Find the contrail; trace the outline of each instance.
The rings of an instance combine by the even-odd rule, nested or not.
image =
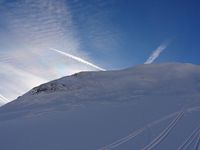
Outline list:
[[[145,62],[144,64],[150,64],[154,62],[167,47],[168,45],[168,43],[163,43],[165,44],[162,44],[155,50],[153,52],[150,56]]]
[[[56,49],[52,48],[49,49],[52,50],[66,56],[73,59],[77,61],[85,64],[92,67],[102,71],[106,71],[106,70],[89,62],[81,58],[70,54]]]
[[[2,100],[2,101],[7,103],[9,100],[7,98],[0,94],[0,100]]]

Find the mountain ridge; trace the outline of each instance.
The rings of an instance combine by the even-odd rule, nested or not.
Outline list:
[[[195,65],[187,63],[164,63],[162,64],[153,64],[141,65],[121,70],[107,71],[102,71],[82,72],[74,74],[70,76],[63,77],[38,86],[32,89],[12,102],[3,106],[0,110],[7,108],[11,105],[15,105],[20,109],[21,106],[25,107],[31,105],[40,105],[37,107],[50,103],[55,104],[56,99],[63,99],[59,102],[62,104],[67,103],[73,103],[73,101],[77,101],[77,103],[81,104],[90,99],[93,101],[91,97],[99,99],[99,98],[106,99],[106,93],[109,99],[109,94],[114,93],[121,92],[118,96],[116,93],[115,99],[123,99],[122,97],[128,95],[133,98],[138,99],[143,95],[153,94],[156,95],[179,94],[187,95],[187,91],[188,92],[199,95],[197,94],[200,89],[200,66]],[[49,99],[49,101],[40,100],[40,96],[45,99]],[[55,97],[53,101],[51,97]],[[188,77],[190,80],[186,81]],[[62,96],[58,97],[60,93]],[[130,96],[131,91],[133,93]],[[117,101],[111,101],[116,103]],[[183,79],[185,81],[182,83]],[[11,111],[13,108],[11,106]],[[118,101],[123,102],[122,100]],[[64,97],[68,99],[62,98]],[[101,102],[100,100],[97,102]]]

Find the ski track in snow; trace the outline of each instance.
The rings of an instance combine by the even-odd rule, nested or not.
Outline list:
[[[161,123],[161,122],[171,118],[180,113],[181,112],[177,112],[173,113],[162,118],[151,123],[150,123],[144,127],[137,130],[133,132],[127,136],[116,141],[111,144],[105,146],[99,149],[100,150],[110,150],[117,147],[126,142],[127,142],[143,132],[145,130],[158,124]]]
[[[183,117],[184,113],[185,112],[180,112],[176,118],[160,133],[156,138],[154,138],[152,142],[142,149],[143,150],[150,150],[152,149],[163,141],[171,131],[176,125],[181,118]]]
[[[197,142],[195,146],[195,150],[199,150],[200,146],[200,132],[198,132],[198,138]]]
[[[119,140],[118,140],[111,144],[99,149],[100,150],[110,150],[117,147],[126,142],[127,142],[135,137],[141,133],[146,129],[144,128],[140,128],[142,129],[139,129],[127,136]]]
[[[180,145],[182,146],[179,146],[177,150],[185,150],[188,146],[191,141],[193,141],[196,136],[196,135],[200,130],[200,125],[199,127],[195,129],[189,137],[185,140],[183,144]]]
[[[119,146],[125,143],[134,138],[138,135],[140,134],[147,129],[156,125],[162,122],[175,116],[175,115],[179,115],[164,129],[164,131],[159,134],[158,137],[153,140],[150,144],[143,148],[143,150],[149,150],[156,146],[166,138],[167,136],[170,132],[176,125],[179,120],[183,117],[184,113],[189,113],[195,111],[199,111],[200,109],[199,105],[198,107],[194,107],[186,109],[184,110],[186,111],[181,111],[173,113],[162,118],[146,125],[146,126],[137,130],[133,132],[127,136],[120,139],[110,144],[98,149],[99,150],[110,150]],[[192,137],[190,137],[177,149],[180,150],[181,150],[182,146],[187,147],[190,145],[185,145],[188,143],[193,136],[194,135],[191,135]],[[197,133],[199,131],[196,129],[197,132],[195,132],[193,133],[195,136],[194,138],[195,138]],[[192,140],[193,141],[194,139],[192,139]],[[189,144],[191,144],[190,142]],[[199,128],[200,130],[200,127]]]
[[[194,142],[198,135],[198,132],[194,134],[194,135],[184,148],[181,150],[187,150],[190,145]]]

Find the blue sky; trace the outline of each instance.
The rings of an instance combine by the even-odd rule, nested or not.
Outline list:
[[[144,63],[158,47],[164,44],[165,49],[160,54],[153,63],[169,62],[173,61],[200,64],[199,54],[200,18],[199,0],[108,0],[61,0],[57,1],[47,0],[0,0],[0,71],[0,81],[2,85],[0,89],[0,95],[10,100],[22,94],[31,88],[41,83],[80,71],[87,70],[95,70],[95,68],[68,58],[50,50],[52,48],[74,55],[103,68],[108,69],[119,69],[133,66]],[[21,85],[17,85],[20,81]]]
[[[100,14],[96,19],[100,22],[99,24],[100,32],[109,31],[115,39],[109,43],[109,39],[103,40],[100,42],[105,46],[101,47],[95,47],[91,41],[87,41],[88,34],[88,30],[90,30],[90,26],[81,22],[78,18],[79,14],[75,12],[74,17],[76,21],[80,22],[79,28],[83,34],[83,39],[85,39],[85,46],[84,50],[90,51],[94,56],[99,55],[97,58],[101,65],[101,60],[106,63],[102,65],[108,68],[122,68],[143,63],[155,48],[165,41],[171,41],[168,47],[157,60],[156,62],[166,62],[170,61],[187,62],[198,64],[200,63],[200,59],[198,57],[199,52],[198,51],[200,47],[198,43],[200,31],[199,27],[200,25],[200,11],[199,6],[200,2],[196,0],[146,0],[116,0],[112,1],[101,8],[87,9],[90,19],[93,20],[93,15]],[[85,5],[91,4],[90,0],[84,1]]]

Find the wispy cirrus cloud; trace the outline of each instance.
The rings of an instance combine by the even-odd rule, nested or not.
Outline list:
[[[168,47],[169,43],[165,43],[161,44],[158,48],[156,48],[145,62],[144,64],[150,64],[154,62],[167,47]]]
[[[10,102],[9,101],[7,98],[0,94],[0,106],[2,101],[4,103]]]
[[[72,50],[77,50],[79,46],[79,42],[75,34],[75,30],[73,29],[73,25],[72,16],[66,5],[64,0],[55,1],[47,0],[36,0],[38,1],[30,0],[23,0],[21,1],[17,1],[5,4],[6,10],[5,14],[8,18],[8,27],[10,32],[14,34],[19,40],[23,44],[30,46],[45,47],[50,45],[52,46],[59,45],[68,47]]]
[[[86,43],[84,44],[83,44],[85,49],[96,51],[96,52],[104,54],[109,55],[108,53],[114,52],[117,47],[119,46],[121,34],[120,34],[119,30],[114,22],[112,21],[113,17],[113,12],[110,8],[110,6],[114,6],[116,1],[112,0],[94,0],[89,2],[89,5],[87,1],[78,0],[74,0],[71,4],[70,10],[73,12],[74,16],[78,20],[75,25],[80,32],[85,33],[80,35],[81,39],[81,43]],[[80,23],[80,22],[84,22],[85,23]]]
[[[40,77],[22,69],[19,67],[13,65],[2,63],[0,63],[0,71],[1,85],[4,85],[0,87],[1,94],[2,93],[4,93],[4,99],[8,101],[7,102],[11,99],[15,98],[17,95],[19,96],[23,94],[26,91],[32,88],[34,86],[45,82],[48,81]]]
[[[106,70],[96,65],[81,58],[70,54],[56,49],[54,48],[50,48],[50,50],[52,50],[62,55],[67,56],[67,57],[77,61],[81,63],[85,64],[98,70],[105,71],[106,71]]]

